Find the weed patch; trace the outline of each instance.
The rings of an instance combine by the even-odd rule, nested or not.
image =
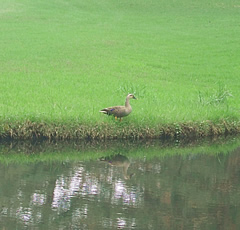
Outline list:
[[[203,93],[199,91],[198,97],[199,99],[199,103],[203,105],[212,105],[216,106],[224,104],[227,104],[227,101],[229,97],[233,97],[232,93],[226,87],[226,86],[219,85],[218,89],[213,91],[214,92],[210,93],[208,92],[207,94],[203,95]]]

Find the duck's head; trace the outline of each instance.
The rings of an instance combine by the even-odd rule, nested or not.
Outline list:
[[[138,99],[132,94],[128,94],[128,96],[127,97],[131,99]]]

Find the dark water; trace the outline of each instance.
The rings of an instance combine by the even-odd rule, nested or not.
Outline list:
[[[136,157],[120,154],[102,157],[97,160],[75,161],[66,160],[61,162],[55,161],[44,161],[12,163],[0,163],[0,230],[25,229],[162,229],[219,229],[235,230],[240,229],[240,147],[229,153],[207,154],[203,153],[195,154],[175,154],[171,156],[146,158],[148,157]]]

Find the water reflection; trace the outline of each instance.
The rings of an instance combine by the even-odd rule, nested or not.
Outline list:
[[[100,161],[103,161],[108,163],[113,166],[120,168],[121,168],[124,179],[129,180],[127,179],[131,179],[134,174],[135,173],[128,174],[128,169],[131,163],[127,157],[120,154],[116,154],[118,155],[114,155],[100,158]]]
[[[119,229],[229,229],[237,229],[240,224],[240,148],[236,148],[232,153],[212,155],[200,154],[176,155],[150,159],[131,157],[122,154],[103,156],[100,160],[53,162],[46,161],[34,163],[22,163],[0,164],[0,229]]]

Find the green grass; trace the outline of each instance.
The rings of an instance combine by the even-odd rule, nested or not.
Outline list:
[[[98,124],[107,123],[114,124],[114,120],[99,113],[100,109],[109,106],[124,104],[126,93],[134,93],[140,100],[131,102],[133,109],[132,114],[123,120],[126,124],[133,124],[137,126],[175,123],[193,121],[199,122],[209,120],[216,122],[223,119],[239,121],[240,115],[239,75],[240,63],[240,45],[239,41],[240,33],[239,23],[240,19],[240,5],[238,0],[206,0],[196,1],[184,0],[180,1],[166,0],[125,0],[117,1],[109,0],[91,1],[75,0],[40,0],[31,1],[27,0],[1,0],[0,18],[0,115],[1,123],[23,121],[29,120],[39,122],[58,122],[66,124]]]

